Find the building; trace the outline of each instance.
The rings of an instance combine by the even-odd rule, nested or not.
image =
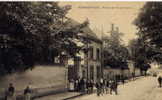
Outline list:
[[[135,76],[140,76],[141,74],[140,69],[135,67],[134,62],[130,60],[128,62],[129,74],[129,76],[132,76],[133,73]]]
[[[78,57],[72,59],[68,62],[72,62],[70,63],[69,64],[69,73],[70,71],[72,75],[69,74],[69,78],[67,79],[73,79],[75,80],[77,78],[85,78],[89,80],[93,80],[95,83],[102,75],[102,58],[101,54],[102,48],[102,42],[91,29],[88,26],[82,29],[82,33],[84,34],[83,37],[85,37],[87,40],[87,42],[84,48],[80,53],[78,56]],[[71,19],[70,20],[68,23],[72,26],[79,24],[79,23]]]
[[[84,63],[85,62],[85,69],[84,69],[87,74],[86,77],[87,75],[87,79],[90,79],[95,81],[95,82],[99,79],[101,78],[102,74],[102,58],[101,54],[102,48],[102,41],[100,40],[96,37],[97,38],[93,37],[89,37],[89,40],[91,40],[91,42],[87,44],[88,49],[89,49],[87,54],[85,54],[84,61],[85,59]],[[87,67],[88,65],[88,68],[86,68]]]

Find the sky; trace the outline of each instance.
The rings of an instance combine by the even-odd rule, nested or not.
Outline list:
[[[140,8],[142,8],[145,3],[146,2],[60,2],[62,3],[58,3],[62,6],[67,5],[71,5],[72,7],[72,8],[67,15],[67,17],[69,17],[79,22],[82,22],[88,19],[90,23],[90,27],[99,37],[103,36],[101,34],[102,32],[107,35],[110,33],[108,33],[111,29],[111,25],[112,23],[116,26],[114,27],[119,27],[119,31],[123,33],[123,38],[122,36],[123,42],[123,43],[127,45],[131,39],[135,38],[136,37],[135,33],[137,33],[137,30],[135,25],[133,25],[133,22],[139,13],[140,12]]]

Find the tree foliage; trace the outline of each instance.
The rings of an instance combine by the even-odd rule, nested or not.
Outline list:
[[[130,59],[136,64],[134,65],[137,69],[138,68],[142,71],[147,71],[150,67],[149,63],[150,64],[153,60],[151,57],[155,52],[154,53],[154,48],[149,46],[149,45],[144,43],[143,40],[144,39],[138,38],[136,39],[134,39],[130,41],[129,46],[130,56],[131,58]]]
[[[74,57],[78,53],[81,48],[75,41],[83,41],[85,40],[81,38],[79,34],[81,29],[89,24],[88,23],[87,21],[79,25],[77,25],[73,27],[68,26],[67,23],[68,19],[66,15],[71,8],[72,7],[68,6],[60,7],[57,2],[1,2],[0,5],[0,9],[4,9],[0,12],[0,70],[1,74],[10,73],[12,72],[25,70],[32,67],[35,63],[51,63],[55,60],[53,58],[56,56],[61,56],[62,52],[66,52],[69,56]]]
[[[126,69],[128,68],[127,61],[129,57],[128,49],[122,44],[121,43],[121,36],[123,36],[119,33],[114,33],[114,34],[104,38],[104,45],[105,43],[104,50],[104,64],[105,66],[109,66],[113,68],[117,68]],[[116,34],[115,36],[113,35]]]
[[[161,57],[162,55],[161,46],[162,48],[162,12],[162,3],[158,2],[147,2],[141,10],[141,11],[138,16],[134,22],[135,25],[137,26],[138,32],[137,34],[139,38],[135,41],[138,42],[136,46],[134,45],[133,45],[135,48],[137,56],[136,59],[139,59],[138,58],[138,56],[142,58],[141,59],[145,60],[145,64],[150,63],[155,61],[159,63],[161,63],[162,61]],[[137,63],[141,64],[137,60]],[[143,57],[142,59],[143,55],[145,55],[144,58]]]

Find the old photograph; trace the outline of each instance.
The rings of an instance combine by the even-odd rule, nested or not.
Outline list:
[[[75,2],[69,1],[34,1],[24,2],[26,1],[6,2],[0,2],[0,100],[161,100],[162,98],[162,2],[135,1],[131,2],[127,1],[119,1],[115,2],[111,1],[94,1],[90,2],[82,1]]]

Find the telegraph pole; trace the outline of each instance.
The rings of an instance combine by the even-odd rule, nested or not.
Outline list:
[[[88,60],[88,50],[89,52],[88,45],[88,33],[87,34],[86,33],[87,37],[86,43],[87,41],[86,46],[86,51],[87,55],[86,53],[87,57],[87,62],[86,60],[87,64],[87,81],[89,79],[88,74],[89,73],[88,62],[89,58]]]
[[[102,24],[101,31],[102,31],[101,34],[101,39],[102,43],[101,48],[101,75],[103,78],[104,74],[103,72],[104,68],[104,59],[103,50],[104,42],[103,37],[104,31],[103,30],[103,26]]]

